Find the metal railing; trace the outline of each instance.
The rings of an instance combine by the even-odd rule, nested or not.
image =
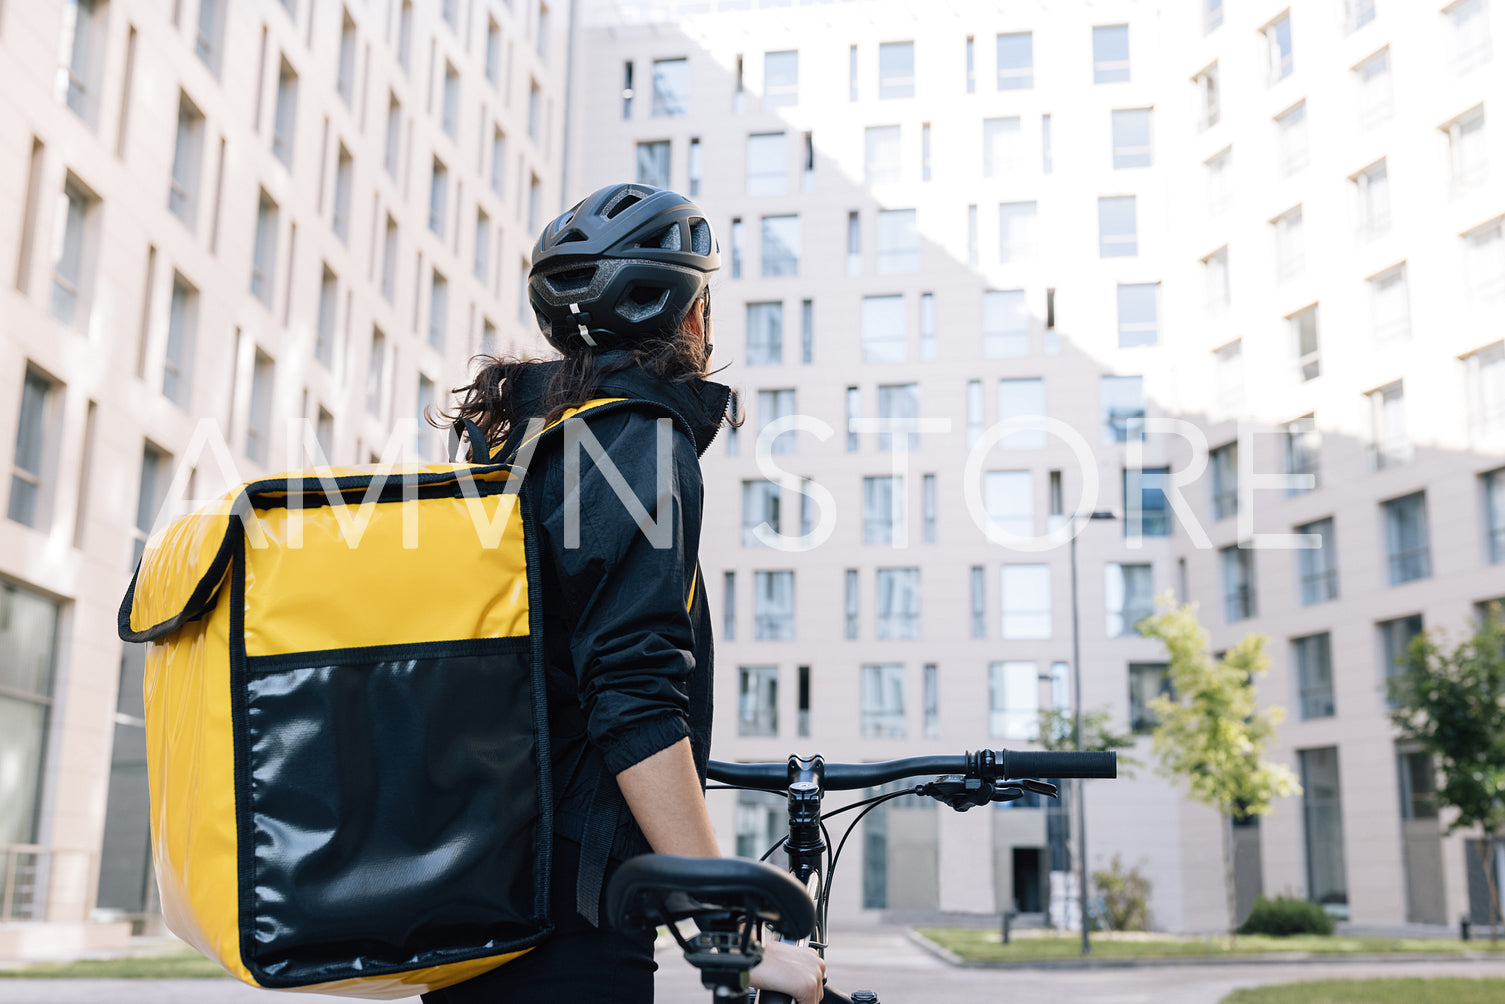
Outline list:
[[[91,895],[95,885],[96,856],[91,851],[32,844],[0,844],[0,923],[12,921],[39,921],[47,919],[48,905],[47,889],[56,867],[58,859],[67,856],[82,858],[88,872],[83,887]]]

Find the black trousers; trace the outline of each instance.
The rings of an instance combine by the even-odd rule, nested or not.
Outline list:
[[[576,886],[581,845],[563,838],[556,838],[551,889],[551,914],[557,929],[544,943],[524,955],[472,980],[421,996],[426,1004],[653,1004],[653,978],[657,967],[653,957],[654,931],[625,933],[591,926],[576,910]],[[615,869],[614,864],[607,868],[608,881]]]

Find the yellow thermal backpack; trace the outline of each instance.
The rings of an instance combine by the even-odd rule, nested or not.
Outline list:
[[[164,917],[170,929],[250,985],[388,1000],[412,996],[475,977],[529,950],[552,930],[547,913],[553,826],[537,553],[536,523],[522,469],[489,462],[389,468],[320,468],[248,482],[197,514],[180,518],[149,541],[119,615],[121,638],[148,643],[144,686],[153,854]]]

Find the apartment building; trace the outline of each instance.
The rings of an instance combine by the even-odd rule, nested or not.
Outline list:
[[[86,922],[150,917],[156,905],[148,855],[140,649],[113,636],[119,599],[153,524],[180,499],[208,499],[243,479],[311,462],[315,450],[336,463],[442,458],[446,441],[418,415],[464,378],[472,353],[527,348],[540,341],[523,292],[528,257],[539,221],[559,203],[569,4],[519,0],[265,0],[259,4],[218,0],[65,0],[48,4],[6,4],[0,14],[1,229],[8,235],[0,252],[0,465],[9,470],[0,552],[0,920],[32,923],[0,926],[0,953],[66,951],[119,935],[120,928]]]
[[[1120,519],[1081,526],[1077,556],[1083,705],[1140,734],[1154,727],[1147,703],[1166,688],[1163,652],[1131,628],[1162,590],[1198,601],[1219,650],[1253,630],[1269,636],[1273,670],[1260,684],[1261,701],[1291,710],[1273,755],[1303,777],[1306,794],[1236,828],[1240,906],[1257,891],[1303,893],[1359,924],[1443,923],[1483,904],[1465,863],[1466,840],[1442,836],[1426,763],[1394,742],[1381,685],[1396,655],[1420,626],[1462,629],[1479,601],[1503,594],[1500,412],[1502,307],[1500,135],[1485,119],[1502,72],[1492,56],[1492,6],[1341,1],[1164,6],[1124,1],[1084,5],[627,3],[584,6],[571,133],[593,155],[572,165],[567,198],[624,176],[689,193],[713,216],[725,266],[713,288],[720,376],[739,388],[748,422],[708,452],[704,567],[720,598],[717,757],[777,761],[796,751],[851,761],[1033,743],[1039,709],[1071,706],[1072,580],[1068,548],[1033,545],[1079,508],[1116,510]],[[1072,845],[1067,815],[1026,801],[961,815],[899,801],[867,819],[832,896],[838,918],[908,910],[1045,912]],[[1118,854],[1151,876],[1159,925],[1201,931],[1224,924],[1219,821],[1147,769],[1133,779],[1089,784],[1086,803],[1094,868]],[[727,850],[761,854],[781,832],[780,800],[726,792],[710,802]],[[1315,471],[1314,488],[1271,490],[1256,478]],[[1259,535],[1300,531],[1323,549],[1277,549]],[[997,437],[994,424],[1034,413],[1054,423]],[[883,420],[924,422],[907,435]]]

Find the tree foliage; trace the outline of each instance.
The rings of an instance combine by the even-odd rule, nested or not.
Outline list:
[[[1488,848],[1505,829],[1505,634],[1499,606],[1493,604],[1478,630],[1449,650],[1424,633],[1413,639],[1405,654],[1401,671],[1390,679],[1391,719],[1403,736],[1431,755],[1442,776],[1437,793],[1438,803],[1455,811],[1449,831],[1478,828],[1485,834],[1480,857],[1490,889],[1491,930],[1493,935],[1498,896],[1491,868],[1487,864]]]

